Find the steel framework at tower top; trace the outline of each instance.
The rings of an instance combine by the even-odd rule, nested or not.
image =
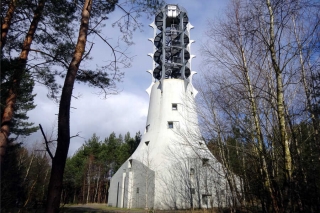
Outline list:
[[[191,74],[189,61],[190,55],[188,46],[190,42],[189,37],[189,32],[188,25],[189,21],[186,10],[180,6],[170,4],[172,5],[166,5],[155,17],[155,22],[154,20],[155,27],[159,30],[155,34],[154,40],[154,44],[157,49],[155,51],[153,55],[153,59],[157,64],[153,71],[153,77],[161,82],[164,79],[172,78],[179,79],[187,79]]]

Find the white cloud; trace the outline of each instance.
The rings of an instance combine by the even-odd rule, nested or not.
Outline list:
[[[148,96],[146,93],[144,98],[132,93],[123,92],[118,95],[110,96],[106,99],[102,99],[92,92],[95,90],[86,88],[86,92],[84,86],[77,90],[82,94],[82,97],[78,99],[73,99],[71,104],[73,108],[71,110],[70,120],[71,136],[78,134],[82,137],[81,138],[77,137],[71,140],[69,155],[72,155],[84,142],[86,140],[90,139],[94,132],[102,140],[110,135],[113,131],[117,134],[124,134],[129,131],[132,137],[137,132],[143,130],[145,125],[148,107]],[[58,106],[51,102],[46,101],[45,94],[39,93],[36,99],[38,106],[36,110],[34,110],[29,113],[30,121],[37,123],[35,124],[41,123],[46,133],[52,133],[53,124],[57,124],[57,118]],[[31,143],[35,141],[42,141],[42,137],[39,131],[28,138],[28,142]],[[39,90],[38,86],[36,89]]]

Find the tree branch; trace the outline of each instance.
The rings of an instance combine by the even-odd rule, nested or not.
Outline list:
[[[59,59],[55,56],[51,56],[53,55],[47,53],[40,50],[32,49],[30,49],[30,51],[37,52],[50,57],[54,60],[55,60],[63,64],[65,68],[66,67],[67,69],[68,65],[69,64],[67,64],[63,61]]]
[[[42,127],[40,123],[39,125],[40,129],[44,138],[46,147],[46,151],[47,151],[51,159],[53,159],[53,156],[49,148],[47,139],[45,135]]]
[[[134,21],[135,23],[139,25],[139,24],[135,18],[130,14],[132,13],[127,12],[123,7],[118,4],[115,5],[117,6],[126,13],[128,17],[131,17]]]
[[[91,43],[91,45],[89,51],[82,57],[81,61],[87,57],[90,53],[92,49],[94,43]]]

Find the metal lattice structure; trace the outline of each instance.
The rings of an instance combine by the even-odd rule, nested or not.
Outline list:
[[[189,37],[190,35],[190,29],[188,16],[186,10],[180,6],[176,5],[167,5],[155,16],[154,27],[155,32],[154,43],[156,49],[153,55],[153,59],[156,63],[156,66],[153,71],[153,77],[159,81],[163,81],[163,79],[173,78],[178,79],[187,79],[191,74],[189,61],[190,57],[189,47],[190,41]]]

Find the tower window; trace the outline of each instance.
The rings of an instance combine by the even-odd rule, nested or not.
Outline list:
[[[146,141],[145,143],[148,147],[148,145],[150,141]]]
[[[191,194],[195,194],[195,188],[190,188],[190,190]]]
[[[168,127],[169,129],[173,129],[173,122],[168,122]]]
[[[209,205],[211,198],[211,194],[202,194],[202,204],[205,205]]]
[[[177,17],[178,13],[177,9],[178,9],[176,5],[168,5],[167,13],[168,17],[173,18]]]
[[[129,167],[127,168],[131,168],[132,166],[132,161],[134,160],[130,159],[129,162],[129,166],[128,164]]]
[[[173,103],[172,106],[172,110],[178,110],[177,104],[175,103]]]
[[[190,171],[190,175],[194,175],[195,171],[194,168],[191,168]]]
[[[202,161],[202,165],[204,166],[208,166],[209,164],[209,159],[205,158],[203,158]]]
[[[150,124],[146,126],[146,132],[150,131],[149,130],[149,128]]]

